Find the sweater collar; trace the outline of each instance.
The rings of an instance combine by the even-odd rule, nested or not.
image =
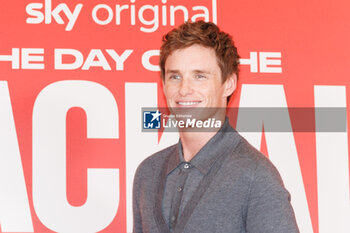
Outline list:
[[[230,126],[228,118],[226,117],[225,121],[220,129],[200,150],[191,160],[192,161],[187,162],[184,160],[181,139],[178,143],[174,152],[170,158],[167,169],[167,174],[171,173],[175,168],[183,164],[183,163],[187,163],[191,166],[196,167],[203,175],[207,174],[210,169],[217,159],[228,150],[235,147],[238,143],[240,137],[239,136],[237,131]]]

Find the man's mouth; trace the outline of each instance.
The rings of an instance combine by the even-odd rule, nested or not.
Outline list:
[[[186,106],[190,106],[195,105],[201,103],[201,101],[177,101],[176,103],[179,105]]]

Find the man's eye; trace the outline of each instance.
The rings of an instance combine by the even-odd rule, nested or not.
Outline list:
[[[205,79],[207,77],[205,75],[197,74],[196,77],[198,79]]]
[[[180,76],[179,75],[172,75],[168,78],[172,80],[176,80],[180,79]]]

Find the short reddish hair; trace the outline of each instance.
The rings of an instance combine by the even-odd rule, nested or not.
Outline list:
[[[224,32],[220,31],[219,27],[210,22],[205,22],[201,20],[196,22],[186,22],[179,26],[179,27],[172,30],[163,36],[163,43],[160,50],[160,61],[159,61],[161,72],[161,77],[164,81],[165,73],[165,64],[168,57],[173,51],[189,47],[195,44],[214,49],[217,59],[219,68],[220,66],[223,82],[231,75],[234,73],[238,76],[239,72],[239,56],[231,36]]]

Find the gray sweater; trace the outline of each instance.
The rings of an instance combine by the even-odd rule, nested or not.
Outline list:
[[[181,142],[154,154],[142,162],[136,172],[133,191],[134,233],[166,233],[170,232],[179,233],[271,233],[295,233],[299,232],[292,207],[290,203],[290,195],[284,187],[280,176],[277,170],[267,158],[255,149],[232,128],[226,121],[222,128],[200,151],[188,164],[182,159]]]

